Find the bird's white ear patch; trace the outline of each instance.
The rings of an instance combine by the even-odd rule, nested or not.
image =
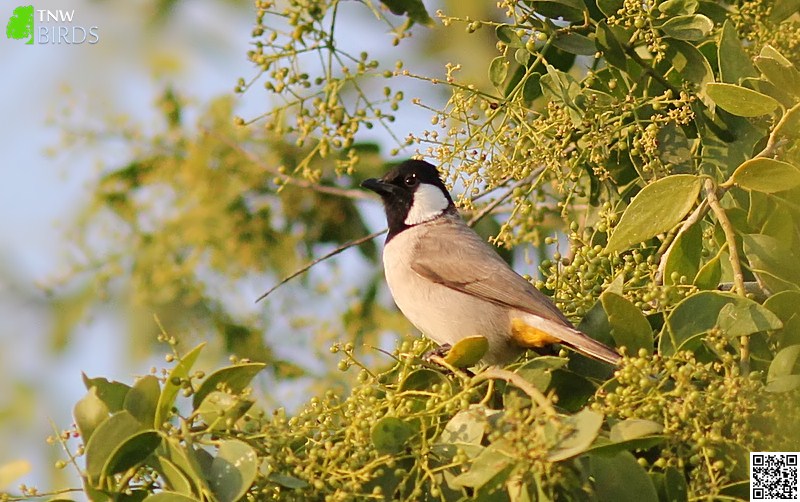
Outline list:
[[[410,226],[422,223],[434,219],[447,209],[449,202],[439,187],[432,185],[423,183],[418,186],[413,196],[413,202],[404,222],[405,224]]]

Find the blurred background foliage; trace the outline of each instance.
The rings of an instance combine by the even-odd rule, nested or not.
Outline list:
[[[72,271],[52,287],[55,347],[65,348],[84,313],[100,300],[122,305],[131,321],[127,334],[132,356],[151,354],[167,342],[174,365],[127,384],[85,378],[88,394],[75,407],[76,428],[55,436],[82,477],[84,492],[92,499],[236,500],[240,497],[343,500],[355,498],[528,500],[583,499],[685,500],[701,497],[747,499],[747,451],[797,449],[798,390],[800,213],[796,204],[800,183],[800,19],[795,1],[503,1],[496,5],[458,2],[428,5],[416,0],[355,3],[258,0],[247,57],[256,71],[231,82],[235,93],[194,103],[191,90],[165,84],[156,100],[159,122],[145,125],[102,117],[95,127],[73,112],[60,119],[67,143],[83,149],[118,144],[124,153],[103,164],[73,232]],[[530,357],[505,369],[483,369],[475,375],[428,366],[418,358],[429,345],[395,339],[413,334],[385,293],[376,242],[369,240],[322,263],[254,305],[259,294],[308,263],[382,227],[378,207],[356,188],[361,179],[383,173],[387,160],[415,154],[436,162],[457,194],[466,218],[512,258],[586,332],[630,354],[617,372],[576,355]],[[418,132],[400,125],[411,110],[422,111],[432,127]],[[169,1],[151,13],[155,26],[168,22],[178,2]],[[235,364],[209,372],[229,355]]]

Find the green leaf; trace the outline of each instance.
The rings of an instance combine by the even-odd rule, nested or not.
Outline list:
[[[778,329],[782,327],[780,320],[774,314],[764,307],[754,302],[747,304],[735,304],[731,303],[723,306],[719,313],[717,321],[717,325],[725,332],[726,336],[738,338],[744,336],[748,336],[755,333]]]
[[[601,12],[608,17],[612,16],[617,15],[617,11],[623,8],[624,4],[624,0],[598,0],[597,5]]]
[[[726,83],[737,84],[746,77],[757,77],[758,75],[748,55],[744,50],[742,42],[739,38],[734,25],[730,20],[726,20],[721,31],[720,40],[718,47],[718,58],[721,80]]]
[[[524,45],[519,37],[516,32],[516,29],[509,25],[505,24],[500,24],[495,30],[496,38],[510,47],[517,48],[523,47]]]
[[[595,453],[605,455],[614,455],[623,451],[646,450],[663,443],[668,437],[664,435],[651,435],[615,442],[599,437],[593,445],[588,449],[586,453]]]
[[[673,172],[690,172],[693,168],[692,147],[686,135],[680,127],[673,123],[670,123],[660,128],[656,138],[660,147],[658,155],[659,159],[666,165],[670,165]]]
[[[706,88],[706,93],[718,106],[732,114],[744,117],[754,117],[759,116],[773,112],[779,105],[778,101],[771,97],[749,89],[736,85],[725,83],[709,83]]]
[[[73,410],[73,416],[84,445],[89,441],[95,429],[103,422],[109,418],[110,411],[105,403],[97,397],[97,387],[92,387],[89,391],[75,406]]]
[[[609,438],[615,442],[619,442],[626,441],[643,437],[657,435],[663,433],[663,425],[654,421],[641,419],[627,419],[616,423],[611,429]]]
[[[627,70],[627,60],[624,49],[614,31],[615,27],[609,27],[604,19],[597,25],[596,36],[597,45],[603,53],[603,56],[608,63],[623,70]]]
[[[677,39],[694,41],[701,40],[706,37],[713,28],[713,22],[708,18],[701,14],[696,14],[692,15],[688,15],[671,17],[663,24],[659,28],[668,36]]]
[[[142,502],[197,502],[198,499],[191,497],[179,493],[164,491],[149,496]]]
[[[507,60],[502,55],[494,58],[490,64],[488,76],[491,83],[497,88],[500,89],[508,74],[509,64]]]
[[[786,241],[777,239],[771,236],[760,234],[750,234],[742,236],[744,251],[752,271],[767,288],[774,293],[786,290],[800,290],[800,258]]]
[[[215,430],[226,429],[228,420],[235,421],[242,417],[253,405],[254,401],[237,397],[224,392],[214,391],[207,395],[196,411],[211,430]]]
[[[610,457],[593,453],[590,457],[591,472],[594,482],[595,493],[597,500],[621,502],[658,502],[658,496],[655,488],[648,474],[638,463],[636,459],[630,452],[624,451]]]
[[[193,406],[196,408],[200,405],[207,395],[216,390],[224,389],[228,392],[235,394],[239,393],[249,386],[252,380],[267,364],[262,363],[247,363],[222,368],[214,372],[205,379],[194,394],[193,399]]]
[[[290,489],[303,489],[309,486],[308,482],[304,480],[288,475],[279,473],[272,473],[268,476],[268,480]]]
[[[534,100],[542,94],[542,91],[540,83],[541,74],[537,72],[533,72],[526,77],[523,86],[523,99],[529,102]]]
[[[473,406],[466,410],[458,412],[446,425],[436,443],[447,448],[457,448],[466,453],[468,457],[473,458],[480,454],[485,449],[481,444],[486,433],[489,429],[488,411],[493,414],[502,413],[495,410],[488,410],[481,406]]]
[[[457,368],[465,368],[477,364],[486,353],[489,346],[488,340],[485,336],[474,336],[466,337],[458,341],[448,352],[444,359],[449,364]]]
[[[668,16],[673,16],[694,14],[696,11],[699,5],[697,0],[667,0],[658,4],[658,10],[662,13]]]
[[[258,467],[258,458],[254,449],[245,442],[238,440],[225,440],[220,444],[217,454],[212,461],[208,475],[209,484],[214,494],[220,502],[234,502],[243,497],[255,479]]]
[[[600,299],[608,317],[608,321],[611,327],[611,334],[617,347],[626,347],[628,354],[636,356],[640,349],[645,349],[649,355],[653,350],[653,334],[649,323],[640,310],[622,296],[606,291],[601,295]]]
[[[187,378],[191,369],[205,344],[205,342],[197,346],[181,358],[180,362],[172,369],[166,381],[159,398],[155,419],[154,418],[155,427],[158,428],[166,421],[175,402],[175,400],[181,388],[179,381]]]
[[[683,277],[687,278],[687,283],[691,283],[695,278],[699,272],[703,246],[701,224],[695,223],[677,237],[670,247],[666,259],[663,281],[666,285],[679,284],[672,276]]]
[[[158,458],[170,462],[186,476],[186,478],[192,485],[194,493],[200,493],[207,492],[209,489],[206,483],[206,477],[198,459],[195,448],[191,445],[181,444],[175,437],[167,437],[162,441],[162,446],[159,450]]]
[[[580,0],[533,0],[531,4],[536,13],[552,19],[557,19],[561,18],[565,21],[583,21],[584,17],[584,12],[587,10],[585,4]]]
[[[585,36],[575,32],[568,32],[558,31],[555,36],[552,43],[554,46],[568,53],[580,55],[594,55],[597,51],[595,43],[593,40]]]
[[[776,316],[760,305],[749,299],[734,294],[714,291],[703,291],[686,298],[679,303],[666,319],[660,337],[659,349],[662,355],[667,356],[672,355],[679,350],[694,350],[701,344],[703,335],[711,329],[718,325],[720,313],[726,305],[732,304],[736,307],[735,316],[740,318],[747,322],[762,326],[766,329],[778,329],[781,325]],[[731,315],[729,310],[726,314]]]
[[[679,174],[666,177],[656,181],[644,187],[633,199],[623,214],[618,225],[611,236],[606,247],[607,253],[620,252],[634,244],[641,242],[673,228],[686,216],[696,201],[700,189],[701,179],[695,175]]]
[[[792,391],[800,387],[800,375],[785,375],[776,378],[770,382],[765,387],[765,391],[773,393],[783,393]]]
[[[548,461],[552,462],[556,462],[576,456],[586,451],[591,445],[597,437],[603,422],[603,415],[586,408],[574,415],[566,417],[563,422],[571,431],[568,435],[561,440],[549,453],[547,457]]]
[[[783,329],[777,337],[779,349],[800,343],[800,292],[794,291],[784,291],[773,295],[764,302],[764,306],[774,313],[780,319],[783,324]]]
[[[156,430],[145,430],[137,433],[127,438],[113,450],[107,461],[103,467],[101,477],[106,478],[110,476],[127,470],[145,461],[158,447],[161,443],[161,436]]]
[[[800,184],[800,169],[789,163],[765,157],[761,157],[748,160],[741,164],[732,175],[733,182],[745,189],[768,193],[772,193],[792,189]]]
[[[479,489],[488,483],[497,476],[513,467],[514,463],[513,459],[505,454],[494,444],[488,447],[475,459],[470,467],[467,471],[460,474],[450,481],[450,486],[457,488],[468,488]]]
[[[425,8],[422,0],[381,0],[382,4],[386,5],[391,12],[396,15],[406,15],[410,19],[408,20],[430,27],[434,26],[434,22],[430,17]]]
[[[664,484],[666,499],[671,502],[688,502],[688,486],[684,475],[675,467],[669,466],[665,472]]]
[[[693,284],[701,290],[714,290],[718,289],[722,273],[721,260],[723,249],[720,249],[716,255],[704,265],[700,269],[694,279]]]
[[[800,357],[800,345],[792,345],[781,350],[776,354],[768,369],[767,382],[769,383],[782,377],[796,374],[795,370],[797,365],[798,358]]]
[[[779,89],[787,92],[791,94],[795,97],[800,97],[800,72],[784,57],[778,51],[767,45],[755,59],[755,64],[764,76],[774,85]]]
[[[123,408],[131,413],[145,427],[152,427],[156,426],[155,421],[156,412],[160,395],[160,388],[158,379],[153,375],[148,375],[137,380],[134,385],[127,394],[124,401]]]
[[[779,23],[790,16],[800,11],[800,0],[776,0],[773,4],[769,16],[769,20],[774,23]]]
[[[371,439],[374,446],[379,453],[384,454],[392,454],[399,453],[404,448],[406,443],[414,434],[414,429],[408,424],[399,418],[393,417],[383,417],[374,424],[371,431]]]
[[[89,390],[96,387],[96,394],[99,399],[105,403],[109,410],[113,413],[122,410],[125,397],[130,389],[128,385],[115,381],[110,381],[105,378],[100,377],[96,378],[90,378],[83,372],[82,377],[85,387]]]
[[[151,464],[165,481],[167,489],[188,496],[193,496],[192,484],[189,479],[187,474],[182,471],[177,465],[161,455],[157,455]]]
[[[104,471],[106,464],[119,445],[142,430],[140,422],[127,411],[119,411],[111,416],[97,427],[86,445],[86,472],[92,483],[97,483]]]
[[[705,104],[709,100],[705,93],[706,86],[714,80],[713,72],[709,62],[703,53],[690,43],[674,39],[664,39],[668,49],[665,54],[665,61],[658,67],[666,73],[668,80],[676,86],[684,86],[686,81],[696,84],[699,88],[699,95]]]

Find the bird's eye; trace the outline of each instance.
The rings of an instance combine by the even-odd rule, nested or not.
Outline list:
[[[416,176],[416,174],[412,173],[407,175],[406,175],[404,179],[404,184],[409,187],[413,187],[417,185],[418,184],[418,180]]]

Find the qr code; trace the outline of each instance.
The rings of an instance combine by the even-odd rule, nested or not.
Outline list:
[[[765,502],[796,501],[800,500],[798,477],[798,459],[800,452],[750,452],[750,468],[751,500]]]

